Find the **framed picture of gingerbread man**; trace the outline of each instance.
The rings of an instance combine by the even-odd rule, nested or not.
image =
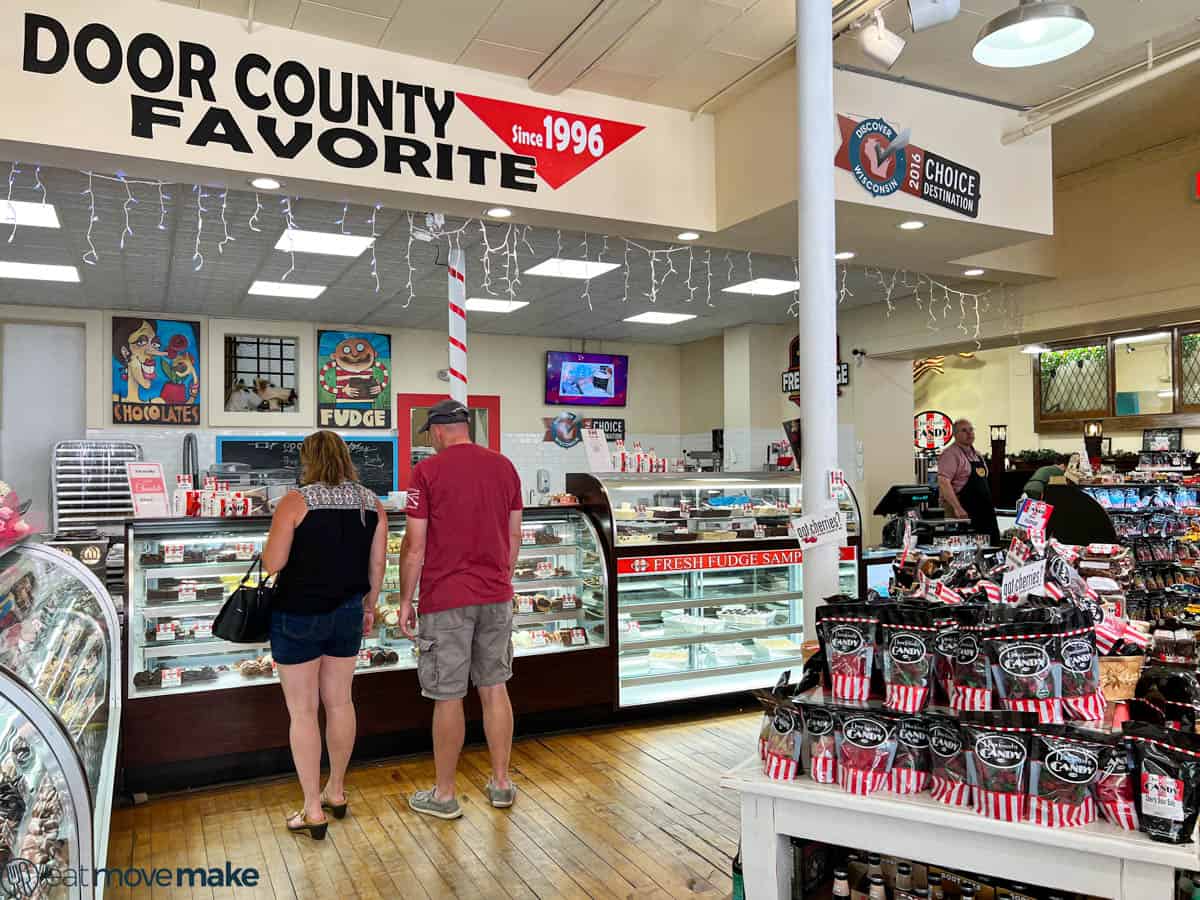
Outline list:
[[[374,429],[387,430],[391,428],[391,343],[389,335],[367,332],[318,330],[317,423],[319,427],[342,429]]]

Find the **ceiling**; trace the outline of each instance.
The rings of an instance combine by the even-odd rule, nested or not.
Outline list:
[[[602,4],[596,0],[254,0],[255,21],[526,79]],[[615,42],[605,39],[571,84],[575,88],[692,110],[786,47],[794,34],[795,0],[641,0],[646,14],[634,17]],[[1096,37],[1086,49],[1056,63],[1028,69],[994,70],[973,63],[970,50],[980,29],[991,18],[1016,5],[1017,0],[962,0],[960,15],[951,23],[916,34],[910,32],[905,0],[890,0],[883,9],[888,26],[907,40],[909,45],[889,75],[1019,106],[1036,105],[1099,76],[1145,58],[1145,42],[1152,39],[1160,51],[1200,35],[1200,8],[1194,0],[1078,0],[1096,27]],[[877,71],[849,33],[835,42],[836,63]],[[183,5],[246,18],[251,0],[165,0]]]
[[[183,316],[188,314],[444,330],[447,313],[446,237],[432,243],[412,242],[414,300],[407,306],[408,214],[387,209],[378,210],[376,256],[382,289],[376,293],[369,252],[353,258],[298,253],[288,282],[328,286],[317,300],[277,299],[246,294],[254,280],[282,281],[292,263],[290,254],[273,249],[286,225],[279,196],[262,194],[257,233],[248,227],[257,205],[254,192],[229,191],[225,215],[233,241],[217,246],[224,236],[219,188],[207,188],[202,217],[192,185],[166,185],[165,216],[155,185],[131,186],[136,203],[129,207],[132,233],[121,250],[126,189],[115,181],[94,180],[95,214],[91,238],[99,258],[91,266],[84,263],[90,214],[86,174],[74,170],[43,168],[40,175],[63,228],[18,227],[9,242],[9,226],[0,226],[0,261],[78,266],[81,284],[0,279],[0,304],[103,309],[130,309]],[[693,249],[693,301],[688,302],[686,250],[672,256],[677,272],[660,285],[654,306],[650,301],[650,264],[646,252],[630,246],[627,303],[624,266],[591,280],[589,310],[582,281],[523,275],[515,297],[530,304],[512,314],[470,313],[471,329],[476,332],[554,337],[681,343],[719,334],[724,328],[745,323],[787,322],[793,294],[771,297],[724,293],[721,288],[754,277],[795,278],[791,258],[712,249],[710,307],[703,247]],[[549,257],[583,258],[585,235],[530,227],[526,246],[522,227],[517,250],[521,272]],[[292,199],[293,215],[298,228],[336,233],[343,206],[323,201]],[[480,225],[472,220],[457,238],[466,254],[468,296],[484,296]],[[861,268],[846,271],[847,306],[879,301],[883,295]],[[648,310],[692,313],[696,318],[670,327],[628,323],[623,318]],[[26,165],[14,183],[13,200],[40,202],[32,170]],[[370,207],[349,206],[346,229],[357,235],[370,235]],[[490,256],[494,295],[508,297],[502,282],[504,253]],[[488,242],[497,249],[504,243],[509,226],[494,221],[487,226]],[[624,264],[625,242],[611,237],[604,260]],[[595,260],[604,247],[603,235],[587,235],[588,258]],[[655,267],[659,282],[669,266],[661,256]],[[457,231],[465,222],[454,218],[444,228]],[[203,264],[196,269],[198,231]],[[419,229],[424,213],[413,217]]]

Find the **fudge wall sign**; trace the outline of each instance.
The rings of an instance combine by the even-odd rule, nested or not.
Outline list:
[[[81,76],[90,84],[128,95],[127,126],[135,139],[156,140],[174,131],[185,135],[187,147],[202,149],[214,144],[243,154],[289,160],[314,153],[339,169],[377,169],[407,179],[448,181],[515,191],[537,192],[540,181],[555,191],[637,135],[645,126],[560,110],[540,107],[458,92],[443,85],[415,83],[311,65],[294,59],[272,58],[268,40],[259,52],[221,55],[200,41],[167,39],[154,33],[125,34],[101,21],[65,24],[52,16],[30,11],[24,13],[22,71],[51,78]],[[455,126],[462,116],[478,118],[505,148],[472,146],[454,139]],[[246,169],[257,168],[248,158]]]
[[[883,197],[901,191],[971,218],[978,218],[980,197],[980,175],[978,171],[910,143],[908,129],[899,131],[881,117],[857,119],[839,114],[837,118],[841,139],[835,158],[835,166],[850,172],[861,186],[874,197]]]

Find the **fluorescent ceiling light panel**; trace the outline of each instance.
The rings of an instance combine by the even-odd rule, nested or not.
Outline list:
[[[1174,396],[1173,390],[1163,390],[1156,393],[1159,398],[1169,398]]]
[[[784,280],[768,278],[756,278],[756,279],[724,288],[722,292],[750,294],[761,296],[777,296],[799,290],[799,281]]]
[[[1161,339],[1165,338],[1169,336],[1169,332],[1154,332],[1145,334],[1132,335],[1116,338],[1112,341],[1114,345],[1121,345],[1138,343]]]
[[[326,286],[284,282],[254,281],[247,294],[262,296],[296,299],[316,299],[324,293]]]
[[[0,278],[75,283],[81,282],[77,267],[66,265],[50,265],[0,261]]]
[[[1021,352],[1025,354],[1036,355],[1050,351],[1050,348],[1039,344],[1031,344],[1022,348]]]
[[[372,246],[374,239],[368,236],[360,236],[337,233],[309,231],[298,229],[286,229],[275,246],[278,251],[327,255],[343,257],[358,257]]]
[[[625,319],[622,321],[633,323],[663,325],[670,325],[696,318],[693,314],[667,313],[652,311],[648,311]]]
[[[54,204],[47,203],[20,201],[0,199],[0,225],[6,225],[11,226],[15,224],[22,227],[34,227],[58,229],[61,227]]]
[[[902,230],[918,230],[925,227],[925,222],[918,220],[909,220],[899,224],[897,227]]]
[[[512,301],[495,298],[468,298],[466,302],[466,310],[474,312],[499,313],[510,313],[529,305],[527,301]]]
[[[984,274],[985,270],[981,268],[972,268],[970,269],[964,270],[963,275],[967,277],[975,277],[980,276]]]
[[[835,260],[843,261],[855,258],[856,254],[852,251],[841,251],[834,254]]]
[[[606,273],[618,268],[620,264],[573,259],[555,258],[550,258],[527,270],[523,274],[550,277],[581,279],[590,279]]]

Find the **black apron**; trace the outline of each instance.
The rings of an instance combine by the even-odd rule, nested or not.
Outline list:
[[[971,468],[968,479],[964,485],[957,493],[957,498],[970,519],[973,532],[988,535],[992,546],[999,546],[999,535],[997,519],[990,492],[987,463],[977,454],[974,459],[967,458]]]

